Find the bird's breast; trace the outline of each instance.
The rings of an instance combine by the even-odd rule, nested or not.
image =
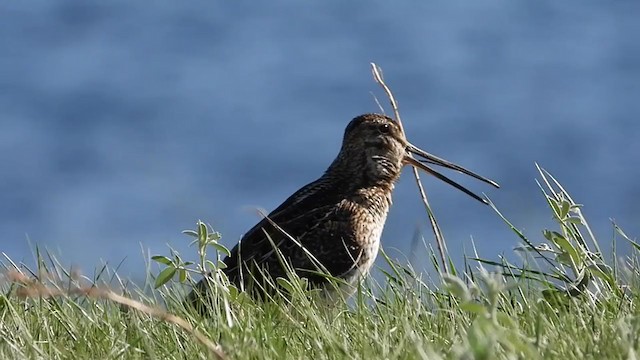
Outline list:
[[[381,237],[390,205],[390,197],[385,193],[377,193],[373,194],[365,194],[366,196],[359,198],[354,201],[354,208],[356,213],[352,224],[355,236],[355,240],[350,251],[353,257],[354,265],[352,269],[342,276],[349,282],[353,283],[357,281],[368,273],[372,266],[377,256],[379,249]]]

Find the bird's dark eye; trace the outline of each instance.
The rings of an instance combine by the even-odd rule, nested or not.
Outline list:
[[[378,129],[381,134],[388,134],[390,132],[391,128],[389,124],[383,124],[379,126]]]

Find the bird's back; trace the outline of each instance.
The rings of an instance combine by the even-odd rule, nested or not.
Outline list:
[[[234,285],[241,289],[254,288],[256,284],[262,286],[266,284],[263,274],[268,274],[269,278],[287,277],[287,272],[281,261],[285,261],[300,276],[308,279],[312,286],[322,286],[327,278],[319,273],[325,273],[352,283],[368,272],[378,251],[380,238],[390,203],[390,189],[353,187],[353,182],[329,178],[325,176],[307,185],[299,190],[247,232],[224,260],[226,267],[223,271]],[[206,290],[206,282],[204,278],[196,287],[196,292]],[[193,291],[190,298],[196,295]]]

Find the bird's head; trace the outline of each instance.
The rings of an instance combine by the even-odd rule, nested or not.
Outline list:
[[[378,114],[365,114],[354,118],[346,127],[341,151],[332,167],[338,166],[353,176],[361,176],[369,184],[391,184],[397,180],[404,165],[410,164],[442,180],[482,202],[486,201],[452,180],[432,169],[429,165],[436,165],[455,170],[495,186],[499,187],[497,183],[474,173],[462,167],[430,154],[408,142],[399,124],[389,117]]]

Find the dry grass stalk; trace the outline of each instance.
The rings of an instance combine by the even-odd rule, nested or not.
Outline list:
[[[440,258],[445,273],[449,273],[448,263],[446,260],[447,247],[443,235],[428,201],[424,188],[421,182],[418,170],[416,167],[412,166],[413,174],[423,203],[427,212],[428,217],[435,237]],[[374,79],[383,89],[389,99],[392,108],[394,112],[395,118],[404,135],[404,131],[397,103],[390,89],[384,81],[381,68],[376,63],[371,63],[372,72]]]

